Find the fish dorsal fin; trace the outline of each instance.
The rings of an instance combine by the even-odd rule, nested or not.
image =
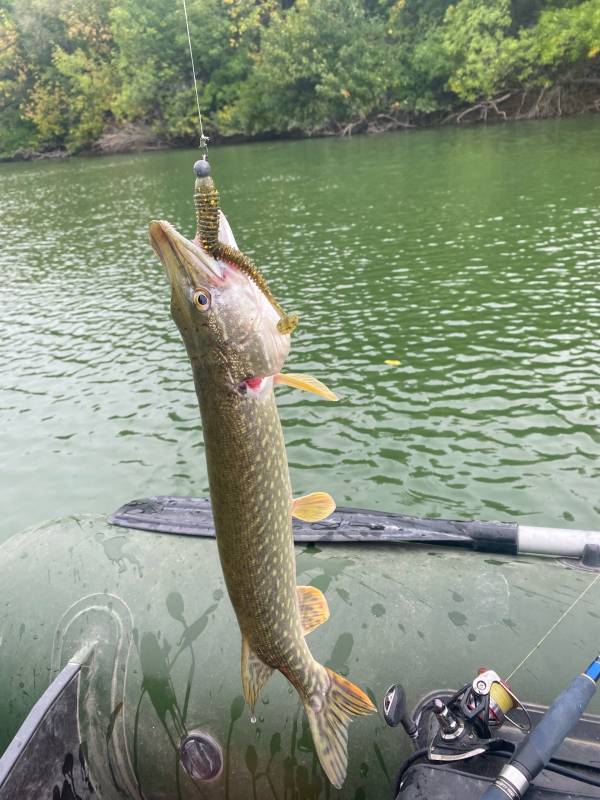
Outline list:
[[[261,692],[272,673],[273,669],[260,660],[250,647],[246,638],[242,636],[241,674],[244,697],[253,714],[256,703]]]
[[[297,498],[292,501],[292,506],[291,510],[292,516],[306,522],[317,522],[326,519],[335,511],[336,505],[331,495],[325,492],[313,492],[313,493]]]
[[[279,373],[274,376],[274,383],[304,390],[315,394],[324,399],[332,401],[338,400],[338,397],[324,384],[313,376],[296,373]]]
[[[330,615],[328,605],[325,597],[319,589],[313,586],[297,586],[297,594],[302,627],[304,635],[306,635],[323,623],[326,622]]]

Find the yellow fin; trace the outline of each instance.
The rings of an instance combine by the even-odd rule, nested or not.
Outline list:
[[[297,595],[302,626],[304,635],[306,635],[328,620],[330,613],[326,599],[322,592],[317,588],[313,586],[297,586]]]
[[[321,492],[313,492],[313,493],[297,498],[292,501],[292,507],[291,512],[293,517],[308,522],[317,522],[325,519],[333,513],[336,507],[335,502],[329,493]]]
[[[273,671],[273,669],[261,661],[256,654],[252,651],[246,638],[242,636],[241,676],[244,696],[253,713],[256,703],[261,692]]]
[[[327,671],[327,687],[324,693],[315,693],[302,697],[318,758],[330,782],[338,789],[342,787],[346,776],[348,727],[352,715],[362,716],[377,711],[369,697],[357,686],[331,670],[321,667]]]
[[[332,401],[338,400],[338,397],[320,381],[312,376],[295,373],[279,373],[274,376],[274,383],[304,390],[315,394],[324,399]]]

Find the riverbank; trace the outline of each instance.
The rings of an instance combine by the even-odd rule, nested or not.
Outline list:
[[[199,108],[213,143],[377,133],[401,128],[566,116],[600,109],[600,22],[595,1],[512,3],[508,0],[443,0],[371,3],[364,0],[294,0],[284,3],[208,3],[190,0],[190,44],[180,5],[126,0],[91,0],[82,7],[42,0],[33,4],[14,4],[0,13],[0,154],[9,159],[61,158],[74,153],[115,153],[191,145],[197,141]]]
[[[469,125],[485,123],[499,123],[567,117],[600,112],[600,80],[567,80],[549,87],[530,89],[507,90],[490,99],[432,114],[411,114],[392,109],[346,121],[330,123],[327,127],[310,130],[297,129],[282,133],[268,131],[252,136],[237,135],[228,136],[208,127],[212,144],[237,144],[255,141],[333,137],[345,137],[364,134],[375,135],[398,130],[418,130],[447,125]],[[128,123],[121,125],[110,125],[91,146],[74,152],[58,148],[40,151],[23,147],[12,154],[0,154],[0,162],[32,161],[46,159],[63,159],[75,155],[103,155],[173,149],[195,146],[196,142],[188,138],[169,139],[158,136],[149,125]]]

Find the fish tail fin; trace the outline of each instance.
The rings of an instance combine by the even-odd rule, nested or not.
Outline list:
[[[337,788],[341,788],[346,777],[348,756],[347,751],[348,727],[353,715],[364,715],[374,712],[376,709],[369,697],[358,687],[340,675],[325,667],[318,665],[323,674],[317,688],[311,692],[304,693],[302,697],[318,757],[324,771],[332,784]]]

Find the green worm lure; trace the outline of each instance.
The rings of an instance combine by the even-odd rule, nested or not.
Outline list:
[[[290,334],[297,326],[299,319],[298,313],[286,314],[273,295],[266,281],[256,266],[249,257],[237,249],[218,241],[220,211],[218,191],[210,174],[211,170],[208,161],[204,158],[197,161],[194,165],[196,177],[194,197],[197,225],[196,236],[203,248],[214,257],[228,262],[234,265],[250,277],[280,315],[280,319],[277,324],[278,331],[283,334]]]

